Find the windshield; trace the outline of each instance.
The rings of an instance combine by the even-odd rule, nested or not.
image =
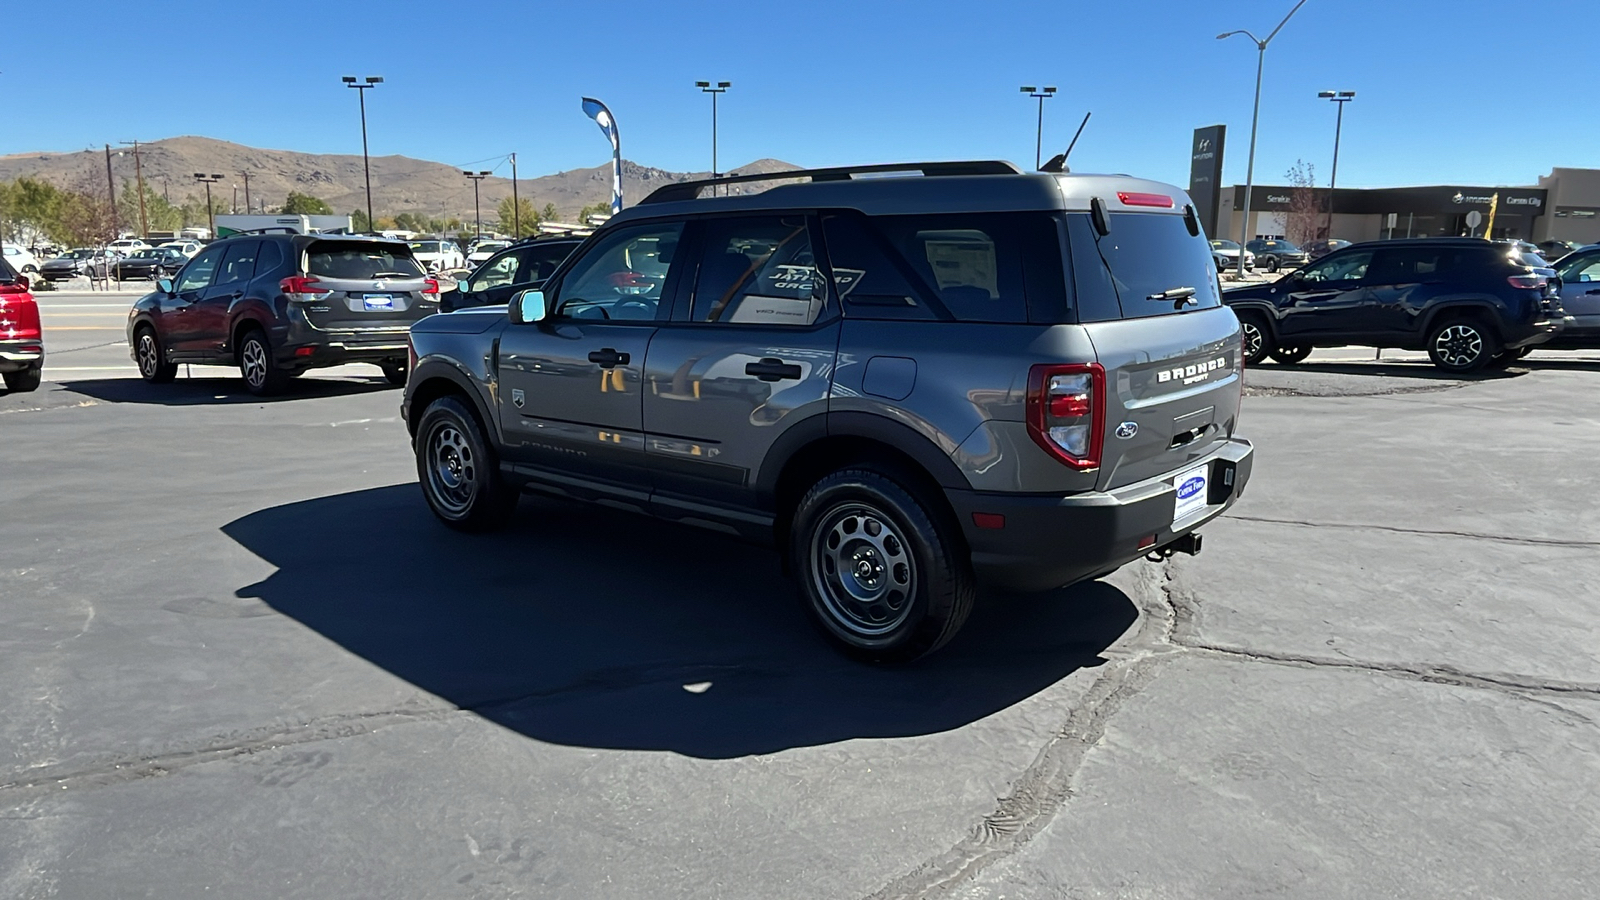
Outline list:
[[[424,273],[411,256],[409,247],[387,243],[324,242],[312,245],[307,254],[307,270],[309,274],[333,279],[362,280],[384,277],[421,277]]]
[[[429,253],[436,253],[441,252],[441,247],[439,242],[433,241],[416,241],[410,243],[410,247],[416,252]]]
[[[1230,240],[1211,240],[1210,245],[1213,249],[1220,250],[1236,250],[1240,247],[1237,243]]]
[[[476,246],[475,253],[491,253],[509,246],[507,242],[490,241],[481,243]]]
[[[95,257],[95,251],[87,249],[75,249],[66,254],[64,258],[73,259],[88,259]]]
[[[1262,243],[1267,250],[1286,252],[1298,252],[1299,248],[1294,244],[1286,240],[1269,240]]]

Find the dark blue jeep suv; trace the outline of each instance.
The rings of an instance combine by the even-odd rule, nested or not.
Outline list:
[[[1348,246],[1268,284],[1224,291],[1224,302],[1234,309],[1243,327],[1246,364],[1255,364],[1268,356],[1285,365],[1305,359],[1315,347],[1358,345],[1427,351],[1435,366],[1459,374],[1517,359],[1532,347],[1550,340],[1564,325],[1557,277],[1541,257],[1519,251],[1515,245],[1474,238],[1430,238],[1370,242]]]

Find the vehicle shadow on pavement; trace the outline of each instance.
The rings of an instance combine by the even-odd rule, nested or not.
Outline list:
[[[1600,360],[1586,359],[1568,359],[1526,358],[1514,364],[1514,368],[1523,368],[1533,370],[1558,371],[1577,371],[1600,372]]]
[[[514,527],[493,535],[459,535],[436,522],[413,483],[290,503],[246,515],[221,530],[278,569],[266,580],[237,590],[238,597],[257,598],[372,663],[455,705],[529,737],[558,744],[612,749],[667,750],[702,758],[728,758],[859,738],[921,735],[951,730],[1007,708],[1082,668],[1102,664],[1101,651],[1135,625],[1137,609],[1123,591],[1099,581],[1041,595],[981,599],[965,630],[943,651],[912,666],[878,667],[852,662],[835,653],[811,627],[775,553],[717,534],[617,512],[525,497]]]
[[[240,377],[179,378],[167,384],[149,384],[138,378],[91,379],[60,382],[65,389],[106,402],[153,404],[171,406],[272,403],[316,398],[344,396],[400,389],[389,385],[380,375],[369,381],[345,377],[331,378],[302,377],[291,380],[282,393],[267,397],[259,397],[250,393]]]
[[[1287,375],[1291,373],[1376,376],[1452,382],[1500,380],[1520,377],[1527,373],[1515,370],[1525,364],[1520,360],[1510,370],[1486,369],[1467,374],[1446,372],[1425,361],[1375,360],[1371,362],[1345,363],[1307,361],[1292,365],[1263,364],[1250,371],[1263,374],[1271,372]]]

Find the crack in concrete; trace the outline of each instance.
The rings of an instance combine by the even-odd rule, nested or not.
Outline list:
[[[99,787],[167,775],[179,770],[204,763],[250,755],[279,748],[369,734],[394,725],[442,720],[461,711],[454,707],[422,707],[418,706],[324,717],[288,726],[257,728],[231,738],[200,742],[198,746],[141,757],[117,759],[90,766],[46,766],[0,776],[0,799],[21,803],[31,795],[54,794],[63,790]]]
[[[1287,525],[1312,528],[1335,528],[1355,530],[1375,530],[1396,533],[1463,538],[1529,545],[1589,548],[1600,547],[1600,541],[1567,540],[1562,539],[1509,536],[1467,531],[1422,529],[1372,524],[1327,522],[1320,523],[1303,520],[1286,519],[1241,515],[1229,515],[1230,519],[1260,523]]]

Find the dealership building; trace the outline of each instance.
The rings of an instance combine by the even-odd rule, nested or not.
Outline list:
[[[1540,241],[1551,239],[1600,244],[1600,169],[1555,168],[1532,186],[1446,185],[1366,189],[1338,187],[1333,193],[1332,237],[1353,241],[1395,238],[1475,235],[1484,236],[1493,205],[1493,237]],[[1191,148],[1190,191],[1209,235],[1237,240],[1247,191],[1242,184],[1215,190],[1220,175],[1225,129],[1221,126],[1197,129]],[[1297,189],[1289,186],[1255,184],[1251,191],[1246,232],[1250,238],[1285,237]],[[1317,228],[1324,229],[1327,215],[1327,188],[1316,189]]]

